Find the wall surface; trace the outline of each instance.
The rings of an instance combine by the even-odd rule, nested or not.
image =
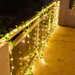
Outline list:
[[[69,9],[69,4],[70,0],[59,0],[60,2],[60,8],[59,21],[59,25],[71,26],[75,27],[75,10],[71,9]],[[55,1],[56,0],[54,0],[54,1]]]
[[[10,75],[10,70],[9,57],[8,44],[4,44],[4,46],[0,48],[0,75]]]

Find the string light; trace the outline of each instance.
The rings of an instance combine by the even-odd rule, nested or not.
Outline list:
[[[6,36],[7,37],[10,35],[7,33]]]
[[[15,32],[19,30],[17,29],[12,30]]]
[[[5,38],[2,40],[3,42],[6,41],[10,35],[10,34],[13,34],[14,32],[17,32],[18,30],[22,28],[24,28],[29,25],[32,22],[38,18],[39,18],[39,20],[41,19],[39,18],[40,17],[41,13],[44,13],[45,11],[48,11],[48,8],[49,8],[52,6],[56,3],[54,2],[52,5],[50,5],[39,13],[39,16],[37,16],[33,19],[30,22],[26,23],[27,24],[19,27],[19,29],[15,29],[10,34],[7,33],[6,35],[7,38]],[[58,9],[57,9],[57,11],[55,10],[56,8],[60,8],[55,5],[56,6],[53,11],[54,11],[54,13],[52,13],[54,17],[53,19],[53,22],[52,22],[52,29],[54,29],[58,22],[58,16],[59,16],[57,13],[58,13]],[[21,60],[21,59],[27,60],[29,62],[31,60],[29,59],[31,56],[27,56],[27,57],[26,56],[23,58],[21,57],[19,58]],[[42,46],[44,45],[43,43],[45,43],[46,41],[43,41],[40,39],[39,35],[41,35],[42,33],[40,33],[38,34],[38,44],[41,45],[41,43],[39,43],[39,39],[42,42],[43,45]],[[13,63],[12,51],[10,51],[11,59],[10,58],[11,62]],[[31,70],[30,69],[27,69],[28,72],[26,72],[26,74],[31,74]],[[41,61],[43,62],[43,64],[45,63],[46,60],[45,60],[45,58],[42,58]],[[28,34],[28,35],[24,35],[25,38],[27,36],[28,38],[30,38],[30,35]],[[42,35],[42,38],[45,38],[45,37],[48,38],[48,37],[46,37],[48,35],[46,34],[45,36]],[[41,46],[37,46],[37,50],[40,49]],[[38,31],[40,32],[41,28],[39,27]],[[30,41],[27,41],[27,43],[29,43],[29,46],[30,46]],[[45,32],[47,32],[47,30],[49,30],[49,29],[45,29]],[[38,56],[40,56],[38,52],[36,53]],[[14,66],[12,65],[11,68],[14,69]],[[25,40],[22,40],[23,43],[25,43]],[[21,51],[19,51],[20,54],[22,54],[22,52]],[[21,73],[23,73],[23,70],[20,71]],[[43,27],[49,27],[47,25]],[[38,24],[41,25],[39,24],[40,21],[38,21]],[[42,28],[42,31],[44,31],[44,29]],[[36,46],[33,46],[34,48],[36,48]],[[34,54],[31,54],[32,56],[34,56]],[[34,35],[37,35],[35,32]],[[43,18],[48,19],[46,17]],[[45,44],[45,46],[47,46],[47,44]],[[36,27],[35,30],[37,30]],[[36,38],[33,39],[36,40]],[[28,48],[31,49],[31,47]],[[19,64],[22,65],[22,63]],[[25,65],[28,66],[28,64]],[[28,31],[30,31],[30,29]],[[36,44],[36,42],[34,42]],[[10,43],[10,45],[12,44]],[[13,74],[11,73],[11,74]],[[58,3],[59,4],[59,3]],[[59,5],[58,5],[59,6]],[[56,13],[56,14],[55,13]],[[47,16],[48,17],[48,16]]]
[[[26,60],[30,57],[28,56],[24,56],[23,60],[24,59]]]
[[[22,63],[19,64],[22,65]]]
[[[29,43],[29,41],[26,42]]]
[[[38,40],[40,40],[39,37]]]
[[[23,28],[21,27],[20,25],[19,29]]]
[[[44,31],[44,29],[41,30]]]
[[[21,73],[23,73],[23,70],[21,70]]]
[[[27,35],[24,35],[25,38]]]
[[[26,61],[31,61],[29,59]]]
[[[19,51],[20,54],[23,52]]]
[[[21,57],[20,60],[22,59]]]
[[[23,43],[25,43],[25,40],[22,40]]]
[[[12,30],[10,34],[13,34]]]
[[[7,39],[2,39],[2,42],[5,42],[6,40]]]
[[[14,69],[14,66],[12,66],[12,69]]]
[[[42,63],[45,64],[45,60],[43,59],[41,59]]]
[[[36,38],[33,39],[36,40]]]
[[[13,58],[11,58],[11,61],[13,61]]]
[[[25,28],[25,25],[23,25],[23,28]]]
[[[27,35],[28,38],[31,36]]]

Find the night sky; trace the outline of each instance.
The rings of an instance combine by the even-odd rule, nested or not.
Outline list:
[[[2,31],[7,30],[10,28],[15,28],[15,25],[19,25],[23,22],[21,21],[26,21],[36,14],[36,11],[40,11],[43,5],[44,8],[47,4],[50,4],[48,3],[54,0],[0,0],[0,33],[2,32],[5,33]],[[16,17],[16,19],[13,19],[9,17]],[[2,19],[1,17],[2,15],[3,17]],[[5,17],[6,16],[8,17]]]
[[[45,3],[45,1],[43,0],[0,0],[0,13],[3,14],[18,14],[31,10],[33,11],[38,10],[42,9],[41,8]],[[28,10],[28,9],[29,9],[30,10]]]
[[[41,7],[45,5],[48,0],[0,0],[0,15],[3,14],[24,14],[24,12],[31,11],[29,12],[33,12],[41,10]],[[51,0],[50,0],[48,1],[53,1]]]

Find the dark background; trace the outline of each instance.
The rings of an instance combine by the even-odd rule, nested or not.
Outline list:
[[[25,22],[26,21],[36,14],[36,11],[41,11],[42,7],[44,7],[53,1],[54,0],[0,0],[0,33],[2,34],[6,34],[9,30],[9,28],[13,28],[11,29],[15,28],[15,25],[19,25],[18,26],[23,23],[22,22],[23,20]]]

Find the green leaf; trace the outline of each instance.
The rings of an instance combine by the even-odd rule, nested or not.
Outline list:
[[[13,28],[9,28],[10,31],[14,29]]]
[[[0,37],[3,37],[3,34],[0,34]]]
[[[22,25],[24,22],[25,21],[22,21]]]
[[[13,43],[13,48],[17,47],[16,46],[16,43]]]

